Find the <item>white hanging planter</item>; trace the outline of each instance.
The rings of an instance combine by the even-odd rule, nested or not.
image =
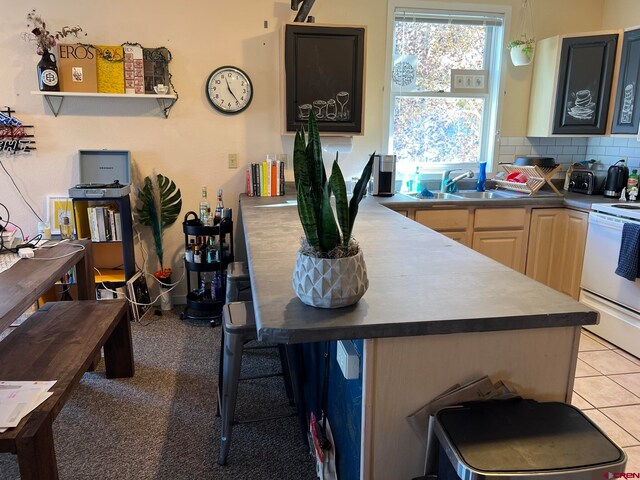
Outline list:
[[[369,285],[362,251],[360,250],[356,255],[337,259],[317,258],[298,252],[292,280],[293,289],[302,302],[311,306],[323,308],[337,308],[355,304],[365,293]]]
[[[512,62],[514,66],[523,66],[527,65],[531,63],[533,59],[535,51],[535,44],[523,44],[510,47],[510,54]]]

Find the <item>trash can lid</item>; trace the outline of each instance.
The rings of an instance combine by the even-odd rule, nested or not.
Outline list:
[[[568,478],[569,471],[580,469],[622,471],[626,462],[626,454],[615,444],[577,408],[561,402],[547,402],[543,403],[517,398],[517,399],[475,402],[459,407],[451,407],[440,410],[436,415],[435,432],[458,474],[469,468],[478,472],[503,474],[507,472],[525,476],[533,472],[550,473],[563,473],[562,478]],[[460,478],[471,478],[465,475]]]

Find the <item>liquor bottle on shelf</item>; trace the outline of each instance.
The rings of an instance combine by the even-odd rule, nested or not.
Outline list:
[[[215,210],[215,221],[214,219],[215,225],[219,223],[222,217],[222,213],[224,208],[222,196],[222,190],[223,189],[219,188],[217,194],[217,204]]]
[[[207,225],[208,212],[210,212],[210,204],[207,198],[207,187],[202,185],[202,196],[201,200],[199,204],[199,218],[202,225]]]

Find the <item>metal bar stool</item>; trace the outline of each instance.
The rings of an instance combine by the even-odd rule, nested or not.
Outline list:
[[[296,415],[295,411],[258,418],[246,420],[239,422],[235,420],[235,413],[243,352],[245,343],[257,338],[253,302],[232,302],[224,305],[222,320],[224,343],[222,386],[219,396],[220,415],[222,420],[220,451],[218,463],[225,466],[229,451],[231,440],[233,425],[237,423],[244,423],[281,418]]]

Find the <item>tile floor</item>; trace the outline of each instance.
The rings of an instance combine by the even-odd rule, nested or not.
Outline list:
[[[612,439],[626,451],[628,458],[626,472],[640,472],[640,360],[588,331],[583,329],[580,344],[572,404],[582,410]]]

